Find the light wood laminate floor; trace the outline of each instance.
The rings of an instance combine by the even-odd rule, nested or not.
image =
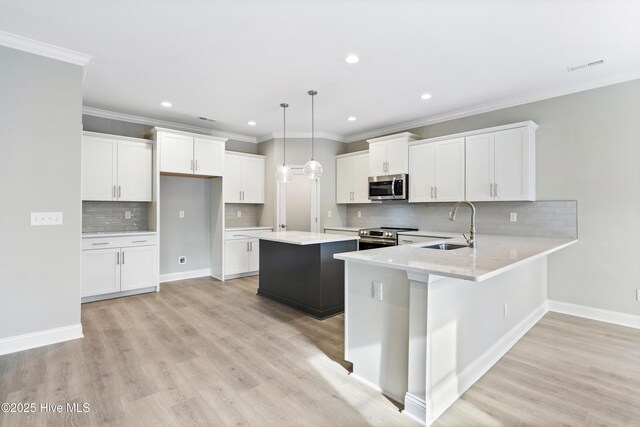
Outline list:
[[[85,414],[0,414],[0,426],[43,425],[153,425],[360,426],[417,426],[400,412],[395,404],[348,375],[349,364],[343,361],[343,315],[319,321],[255,295],[258,280],[254,277],[222,283],[208,278],[187,280],[162,285],[162,292],[82,305],[84,339],[0,357],[0,402],[90,403],[91,411]],[[640,331],[550,313],[438,420],[435,426],[606,425],[640,425]]]

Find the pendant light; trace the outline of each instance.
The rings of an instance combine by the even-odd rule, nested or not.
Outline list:
[[[314,142],[314,96],[317,95],[317,91],[311,90],[307,92],[311,96],[312,114],[312,154],[311,158],[304,166],[303,172],[305,177],[312,180],[315,179],[319,179],[321,176],[323,171],[322,166],[319,162],[314,159]]]
[[[283,110],[283,164],[277,167],[276,176],[277,182],[284,183],[290,182],[292,177],[292,171],[290,167],[286,165],[286,109],[290,106],[286,103],[281,103],[280,105]]]

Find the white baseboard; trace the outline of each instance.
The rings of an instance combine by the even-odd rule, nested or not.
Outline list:
[[[357,375],[352,372],[348,375],[353,378],[354,378],[360,382],[377,391],[393,399],[399,403],[403,403],[403,396],[398,396],[383,389],[377,385]]]
[[[427,403],[422,399],[408,392],[407,392],[405,396],[404,403],[404,409],[402,413],[411,418],[422,425],[426,425]]]
[[[549,311],[576,316],[589,319],[633,328],[640,329],[640,316],[619,312],[585,306],[551,300],[548,301]]]
[[[182,280],[201,277],[207,276],[211,276],[211,269],[203,269],[201,270],[195,270],[182,272],[163,274],[162,273],[159,277],[160,284],[161,283],[172,281]]]
[[[62,327],[41,331],[5,338],[0,339],[0,356],[21,351],[35,348],[58,343],[75,339],[83,338],[82,327],[81,323],[74,325]]]
[[[449,380],[431,390],[430,403],[432,410],[427,412],[427,425],[431,424],[471,386],[479,379],[523,337],[548,311],[548,305],[547,300],[509,331],[499,340],[456,376],[452,376]]]

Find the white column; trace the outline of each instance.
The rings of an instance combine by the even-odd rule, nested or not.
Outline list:
[[[430,405],[426,390],[427,376],[427,361],[428,353],[427,348],[428,288],[429,274],[416,274],[407,272],[410,286],[409,313],[409,338],[408,361],[408,376],[407,391],[405,395],[405,408],[403,412],[420,422],[426,425],[427,415],[430,411]]]

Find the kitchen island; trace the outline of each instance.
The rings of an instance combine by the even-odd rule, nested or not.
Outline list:
[[[477,236],[478,248],[461,247],[451,250],[428,248],[443,243],[462,246],[467,243],[457,235],[439,234],[443,237],[426,242],[334,255],[345,262],[345,359],[353,363],[353,374],[405,405],[404,412],[422,423],[429,425],[496,362],[547,312],[547,255],[577,242],[573,239],[558,239],[484,235]]]
[[[316,318],[321,319],[340,313],[344,310],[344,262],[334,259],[336,253],[356,251],[358,237],[352,236],[292,231],[279,231],[275,232],[250,234],[259,239],[260,249],[260,269],[258,294],[290,306]]]

